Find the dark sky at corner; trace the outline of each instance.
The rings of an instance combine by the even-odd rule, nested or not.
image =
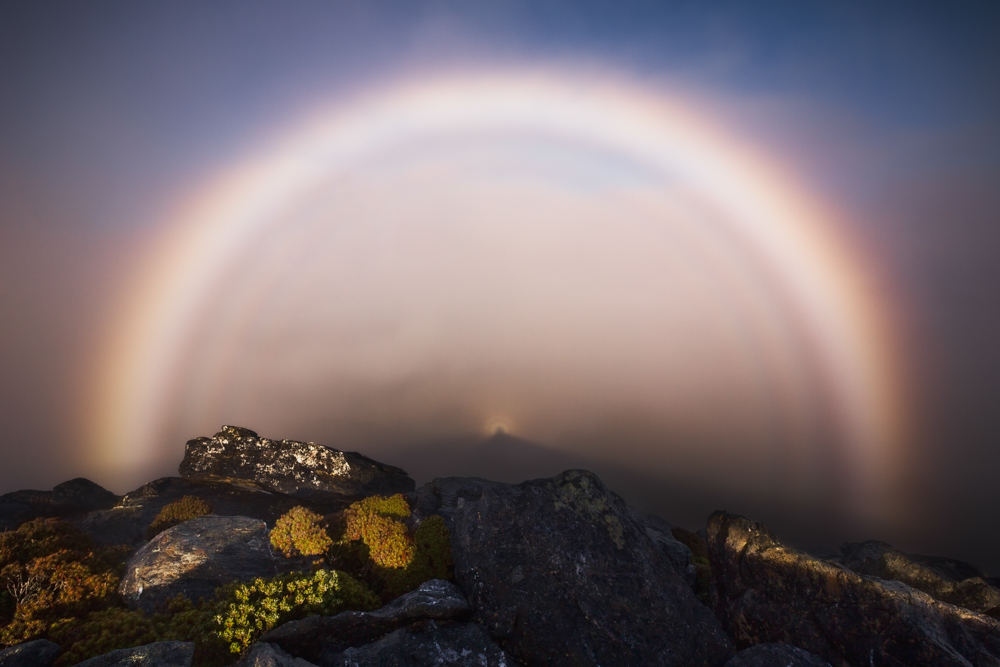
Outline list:
[[[912,381],[913,455],[926,463],[917,480],[927,517],[925,534],[908,535],[911,547],[969,559],[1000,572],[1000,488],[995,481],[1000,459],[1000,140],[1000,8],[991,3],[899,3],[429,2],[218,2],[5,2],[0,8],[0,431],[5,464],[0,471],[0,491],[49,487],[76,474],[74,454],[83,440],[80,396],[88,391],[88,359],[109,333],[109,319],[166,212],[214,173],[246,156],[261,136],[295,124],[310,109],[386,82],[443,69],[544,66],[595,68],[689,91],[738,132],[793,166],[814,194],[839,205],[905,314],[899,339]]]

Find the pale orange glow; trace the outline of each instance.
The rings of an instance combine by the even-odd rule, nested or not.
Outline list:
[[[834,446],[850,471],[852,503],[869,512],[895,509],[893,469],[901,454],[903,419],[886,302],[873,288],[863,260],[837,232],[835,211],[811,199],[775,165],[700,119],[696,107],[619,82],[531,73],[422,80],[389,88],[331,109],[208,185],[179,211],[123,314],[119,334],[103,358],[91,441],[96,460],[109,472],[147,466],[175,433],[234,417],[278,421],[323,413],[349,437],[375,424],[423,434],[449,419],[454,429],[509,431],[544,442],[596,428],[610,414],[641,413],[670,432],[705,434],[706,445],[657,454],[669,465],[698,467],[689,461],[727,460],[735,472],[783,438],[806,482],[823,471],[818,432],[832,421],[839,431]]]

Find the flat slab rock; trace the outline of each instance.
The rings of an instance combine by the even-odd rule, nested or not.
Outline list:
[[[939,601],[905,584],[858,574],[833,562],[817,559],[785,546],[761,524],[736,515],[720,512],[710,518],[707,531],[717,615],[722,618],[738,644],[744,646],[772,642],[787,642],[825,659],[835,667],[865,665],[901,667],[983,667],[1000,665],[1000,623],[990,617]]]
[[[48,640],[40,639],[15,645],[0,651],[0,667],[51,667],[61,649],[59,645]]]
[[[331,655],[372,642],[398,629],[414,623],[428,620],[443,621],[468,619],[471,609],[458,587],[448,581],[431,580],[424,583],[416,590],[403,595],[375,611],[346,611],[334,616],[313,616],[300,620],[288,622],[273,629],[261,637],[261,641],[276,644],[289,653],[316,663],[322,663]]]
[[[137,647],[118,650],[80,662],[75,667],[191,667],[194,654],[195,647],[194,642],[166,641],[153,643]]]
[[[165,477],[148,483],[122,497],[113,507],[92,511],[73,523],[101,544],[124,544],[137,546],[145,541],[146,530],[163,507],[186,496],[194,496],[205,500],[213,509],[214,515],[247,516],[265,521],[270,527],[282,515],[297,505],[303,505],[321,514],[326,514],[344,509],[345,502],[315,503],[265,491],[258,488],[218,482],[193,480],[176,477]]]
[[[715,616],[695,598],[691,589],[640,524],[633,519],[625,502],[607,489],[593,473],[579,470],[516,485],[479,485],[478,498],[469,497],[456,505],[451,517],[455,578],[474,610],[473,620],[480,621],[508,654],[526,664],[718,666],[732,655],[732,645]]]
[[[794,646],[783,643],[768,643],[754,646],[740,651],[727,662],[725,667],[830,667],[829,663],[817,656]]]
[[[223,517],[211,515],[191,520],[162,532],[138,551],[129,561],[118,591],[131,608],[152,612],[178,593],[193,600],[211,597],[217,587],[233,581],[243,581],[276,575],[280,561],[271,550],[267,528],[263,521],[240,516]]]
[[[497,646],[484,627],[475,623],[439,623],[428,621],[420,626],[400,629],[375,642],[359,647],[349,649],[323,662],[320,667],[506,667],[513,664],[501,648]]]
[[[401,469],[380,463],[355,452],[343,452],[323,445],[286,440],[276,441],[259,437],[255,432],[239,427],[225,426],[211,438],[198,438],[188,442],[179,471],[184,478],[246,484],[297,498],[316,500],[352,500],[374,495],[389,495],[414,491],[415,482]]]

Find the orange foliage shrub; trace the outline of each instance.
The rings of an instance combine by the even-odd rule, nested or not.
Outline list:
[[[329,549],[333,542],[321,524],[324,517],[303,507],[299,506],[294,508],[278,519],[270,533],[270,540],[272,545],[287,557],[299,555],[308,556],[321,555]]]
[[[147,529],[146,536],[147,541],[167,529],[194,518],[211,514],[214,510],[206,501],[195,496],[184,496],[179,500],[164,506]]]

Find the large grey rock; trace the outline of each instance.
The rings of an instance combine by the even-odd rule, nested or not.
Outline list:
[[[499,482],[473,477],[448,477],[434,479],[407,495],[411,510],[410,522],[416,525],[425,518],[433,514],[441,516],[450,530],[452,529],[452,519],[455,511],[466,503],[480,499],[485,489],[500,491],[515,486],[509,483]]]
[[[291,656],[285,652],[280,647],[264,642],[258,642],[251,645],[237,663],[237,667],[315,667],[314,664],[302,659]]]
[[[843,564],[857,573],[903,582],[930,595],[938,600],[1000,618],[1000,591],[987,583],[985,573],[969,564],[949,559],[906,554],[883,542],[876,541],[846,544],[841,548]]]
[[[344,653],[333,656],[323,663],[323,667],[507,667],[511,662],[482,626],[474,623],[448,623],[439,625],[433,621],[428,621],[420,627],[400,629],[377,641],[360,647],[347,649]]]
[[[710,610],[697,601],[688,585],[629,512],[627,505],[591,473],[579,470],[516,485],[484,486],[478,499],[468,499],[457,505],[452,516],[452,541],[456,579],[474,610],[473,619],[481,621],[506,652],[526,664],[627,665],[719,665],[732,655],[732,645]]]
[[[374,495],[389,495],[414,491],[415,483],[402,469],[380,463],[354,452],[344,452],[321,445],[287,440],[275,441],[260,437],[248,429],[225,425],[213,438],[198,438],[187,442],[184,458],[179,469],[181,476],[190,479],[229,482],[249,485],[290,496],[317,501],[351,500]]]
[[[51,667],[61,649],[59,645],[44,639],[40,639],[12,646],[0,651],[0,667]]]
[[[830,667],[829,663],[815,655],[791,645],[783,643],[767,643],[757,645],[740,651],[727,662],[725,667]]]
[[[118,590],[130,607],[150,612],[156,610],[169,599],[180,593],[192,600],[211,597],[217,587],[233,581],[243,581],[275,575],[281,562],[271,550],[267,528],[263,521],[246,517],[223,517],[211,515],[191,520],[162,532],[138,551],[128,563]]]
[[[644,528],[645,532],[687,582],[693,588],[695,584],[695,568],[692,562],[692,552],[690,548],[675,538],[673,534],[674,526],[667,521],[657,516],[643,512],[629,505],[629,512],[631,517]]]
[[[265,521],[268,525],[273,526],[276,519],[295,506],[303,505],[321,514],[342,510],[346,504],[342,502],[312,503],[308,501],[265,491],[259,488],[216,482],[191,480],[178,477],[166,477],[148,483],[124,496],[112,508],[93,511],[73,522],[101,544],[125,544],[137,546],[145,541],[146,530],[160,511],[167,505],[187,496],[194,496],[205,500],[213,509],[213,514],[229,516],[247,516]]]
[[[348,648],[370,643],[397,629],[425,620],[445,621],[467,619],[471,613],[471,609],[458,587],[448,581],[431,580],[424,583],[417,589],[401,596],[375,611],[346,611],[334,616],[312,616],[305,619],[288,622],[273,629],[261,637],[261,641],[277,644],[289,653],[317,663],[323,662],[325,657],[342,652]]]
[[[763,525],[733,514],[717,513],[709,519],[708,538],[717,615],[722,618],[740,647],[770,642],[787,642],[819,656],[837,667],[845,665],[964,667],[1000,666],[1000,623],[990,617],[939,601],[903,583],[860,575],[833,562],[821,560],[782,545]]]
[[[191,667],[195,648],[194,642],[167,641],[153,643],[137,647],[116,650],[78,663],[75,667]]]
[[[112,507],[119,499],[117,495],[84,478],[76,478],[57,485],[50,491],[26,490],[15,491],[0,496],[0,530],[10,530],[31,519],[43,517],[58,517],[69,518],[81,516],[90,511]]]

